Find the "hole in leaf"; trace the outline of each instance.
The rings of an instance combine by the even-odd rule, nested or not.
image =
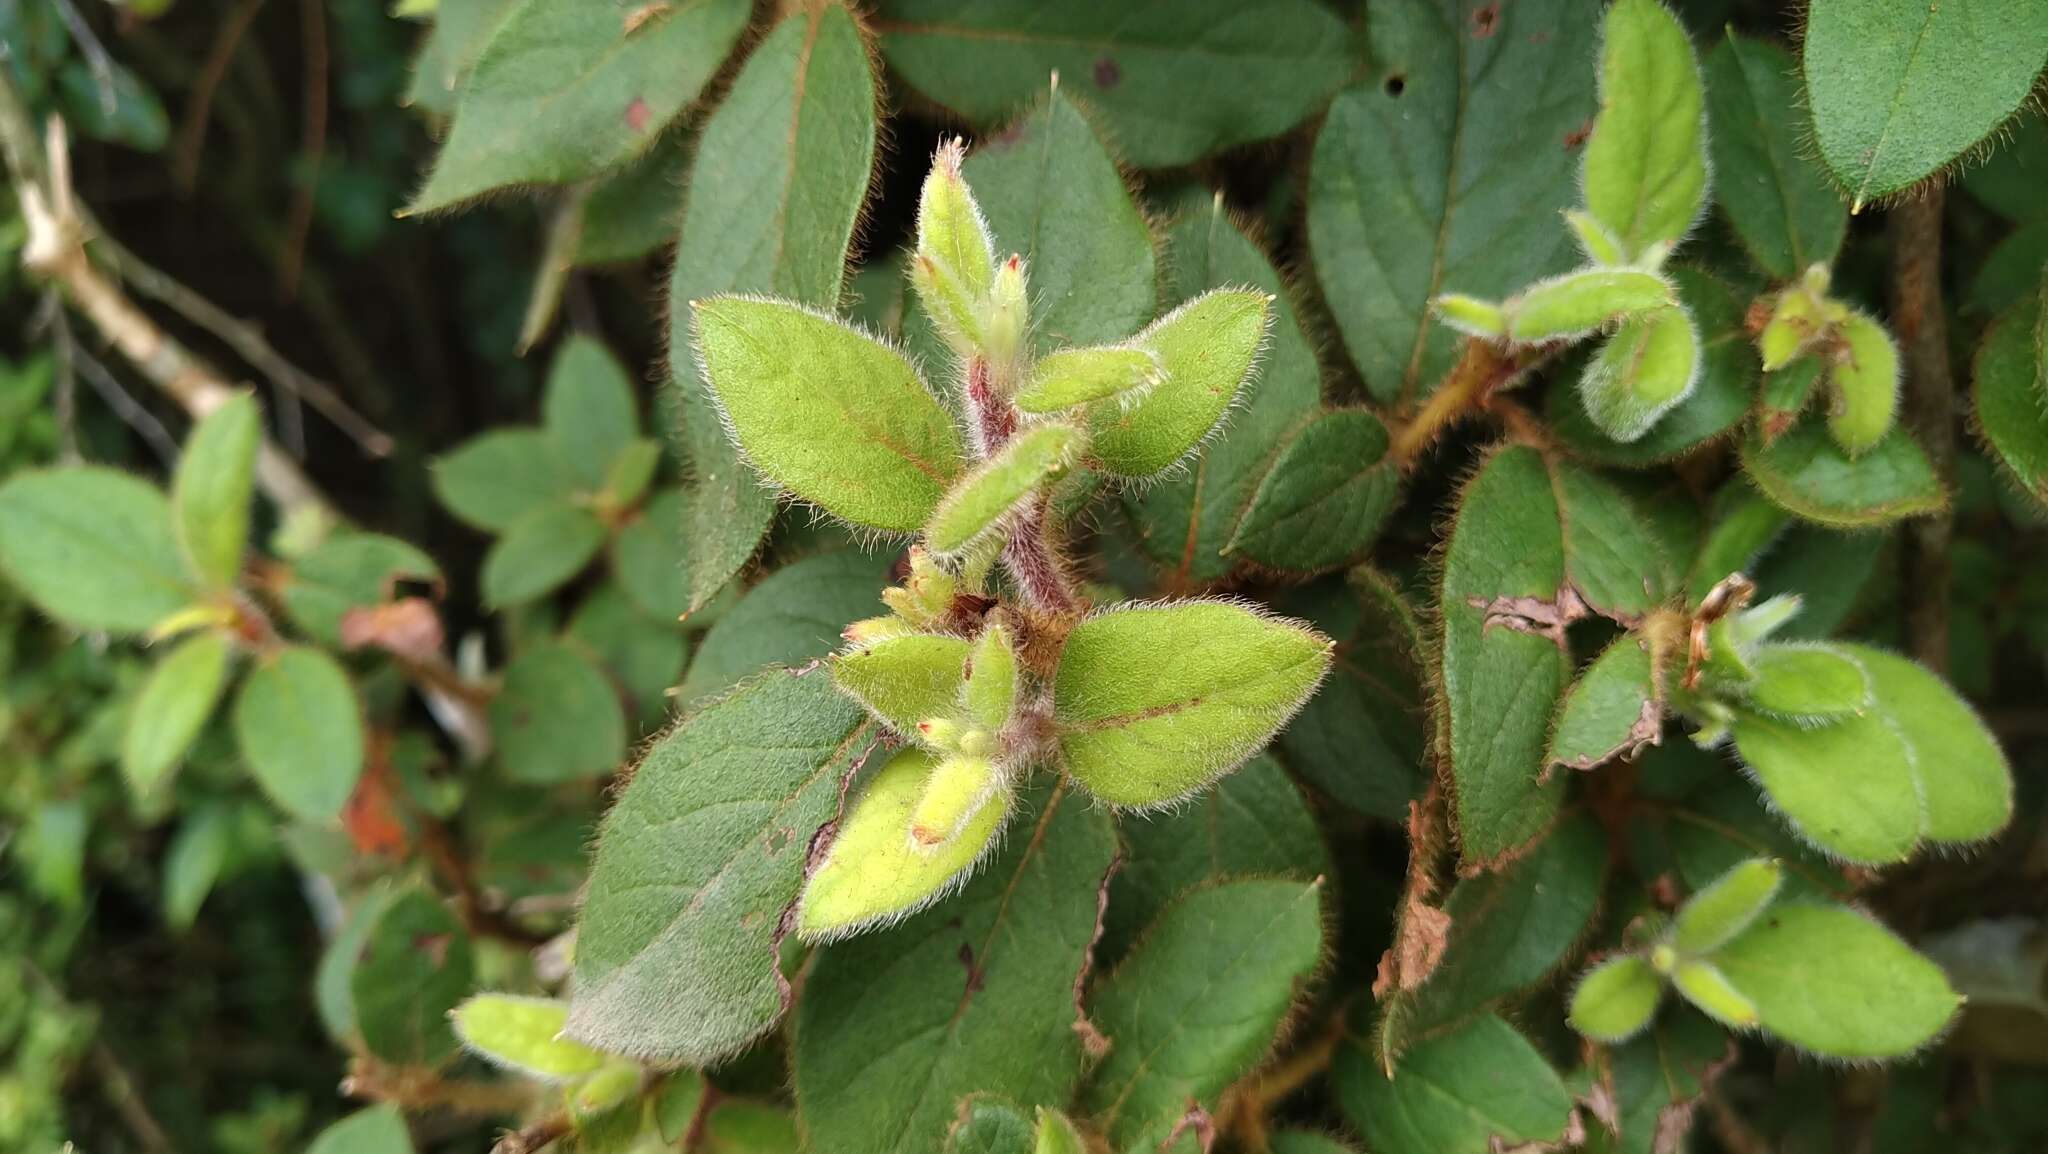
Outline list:
[[[1384,82],[1384,90],[1389,97],[1399,98],[1405,90],[1405,77],[1401,74],[1397,73],[1388,76]]]

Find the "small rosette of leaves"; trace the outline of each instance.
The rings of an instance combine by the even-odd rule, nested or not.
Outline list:
[[[1852,461],[1878,446],[1893,431],[1899,402],[1900,372],[1898,350],[1888,331],[1878,321],[1828,296],[1828,268],[1816,264],[1801,279],[1757,303],[1755,339],[1766,376],[1760,415],[1760,433],[1766,445],[1792,428],[1815,396],[1824,396],[1828,436]]]
[[[1802,899],[1778,900],[1786,870],[1778,861],[1756,858],[1741,861],[1693,895],[1645,948],[1605,959],[1582,976],[1571,997],[1568,1021],[1583,1035],[1609,1045],[1621,1044],[1650,1026],[1668,987],[1704,1014],[1732,1030],[1760,1029],[1819,1056],[1846,1059],[1889,1058],[1911,1053],[1947,1026],[1961,1002],[1939,967],[1875,922],[1851,909]]]

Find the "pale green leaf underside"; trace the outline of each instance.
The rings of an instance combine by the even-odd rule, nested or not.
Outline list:
[[[1754,1004],[1764,1027],[1777,1037],[1819,1055],[1847,1059],[1896,1057],[1923,1046],[1947,1025],[1961,1002],[1938,967],[1869,917],[1841,907],[1789,902],[1771,910],[1750,929],[1714,954],[1715,964],[1731,984]]]

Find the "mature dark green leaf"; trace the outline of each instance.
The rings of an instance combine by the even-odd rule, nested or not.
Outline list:
[[[157,489],[119,471],[91,466],[20,472],[0,486],[0,569],[41,610],[74,629],[142,633],[188,605],[199,593],[190,583],[174,533],[169,505]]]
[[[627,737],[622,704],[610,681],[577,650],[550,640],[527,647],[505,669],[502,686],[489,705],[489,717],[501,767],[510,779],[543,784],[603,775],[615,768],[625,753]]]
[[[1598,1075],[1615,1100],[1615,1121],[1619,1123],[1612,1149],[1618,1154],[1653,1154],[1668,1134],[1685,1134],[1697,1101],[1711,1082],[1735,1056],[1734,1042],[1713,1022],[1686,1006],[1667,1009],[1647,1034],[1599,1052]]]
[[[1220,883],[1192,891],[1164,909],[1129,955],[1092,991],[1088,1007],[1097,1026],[1113,1043],[1108,1055],[1094,1072],[1083,1101],[1117,1144],[1130,1145],[1142,1136],[1156,1145],[1194,1102],[1213,1110],[1220,1092],[1261,1060],[1323,951],[1319,883],[1261,879]]]
[[[755,554],[770,525],[775,504],[740,460],[703,393],[686,303],[722,292],[769,293],[823,309],[839,303],[853,231],[868,189],[876,148],[876,80],[855,18],[838,4],[820,4],[787,17],[762,41],[705,127],[684,195],[683,218],[670,285],[670,371],[680,406],[681,443],[689,475],[676,531],[689,543],[683,611],[700,610]]]
[[[283,579],[279,595],[294,624],[328,647],[341,647],[341,621],[351,610],[371,608],[389,601],[396,581],[405,580],[439,585],[441,574],[433,559],[415,547],[394,538],[364,533],[335,533],[307,553],[295,559]]]
[[[962,168],[999,246],[998,257],[1014,252],[1026,259],[1035,308],[1033,336],[1038,352],[1062,346],[1108,343],[1129,336],[1153,317],[1157,300],[1152,236],[1107,147],[1075,105],[1055,90],[1017,125],[984,141]]]
[[[2029,0],[1978,0],[1971,4],[1897,5],[1884,0],[1814,0],[1805,21],[1803,68],[1819,153],[1856,205],[1904,191],[1969,151],[2020,108],[2048,56],[2048,10]]]
[[[1364,409],[1342,409],[1322,414],[1306,426],[1280,451],[1253,496],[1226,550],[1273,568],[1304,573],[1339,566],[1361,557],[1370,547],[1400,494],[1400,473],[1386,452],[1390,440],[1383,422]]]
[[[812,836],[836,811],[843,781],[864,760],[873,732],[858,707],[834,691],[824,675],[795,676],[777,672],[765,676],[703,710],[652,746],[603,825],[579,922],[575,989],[567,1037],[609,1052],[702,1065],[730,1055],[770,1028],[785,1010],[788,991],[776,964],[780,922],[797,897]]]
[[[1446,553],[1441,588],[1443,639],[1439,683],[1448,715],[1448,747],[1462,857],[1469,868],[1507,859],[1539,835],[1555,815],[1562,795],[1562,779],[1542,776],[1550,723],[1572,667],[1561,630],[1571,615],[1567,603],[1566,553],[1557,497],[1543,459],[1535,449],[1513,445],[1494,452],[1462,494]]]
[[[1903,427],[1896,428],[1874,447],[1852,459],[1831,439],[1823,422],[1810,417],[1766,446],[1756,429],[1746,433],[1740,449],[1743,469],[1760,491],[1783,508],[1809,521],[1840,528],[1869,528],[1944,508],[1947,499],[1924,452]]]
[[[1550,741],[1547,764],[1582,770],[1592,769],[1657,742],[1662,730],[1664,689],[1648,639],[1634,633],[1625,633],[1604,650],[1586,669],[1562,699]]]
[[[1405,820],[1409,801],[1419,793],[1424,773],[1423,637],[1417,615],[1390,579],[1367,568],[1355,569],[1344,583],[1329,586],[1335,595],[1295,609],[1338,640],[1331,676],[1276,741],[1288,767],[1341,804],[1359,812],[1395,821]]]
[[[430,476],[437,499],[452,515],[476,528],[495,533],[507,532],[520,518],[537,509],[572,498],[578,490],[576,471],[563,457],[555,439],[538,428],[498,428],[475,437],[434,462]]]
[[[355,900],[323,952],[314,976],[313,989],[315,1008],[330,1038],[342,1046],[354,1045],[359,1038],[352,985],[354,971],[384,910],[401,892],[387,883],[373,883]]]
[[[1284,771],[1269,757],[1260,754],[1186,806],[1121,825],[1126,857],[1113,882],[1099,950],[1103,959],[1120,957],[1132,941],[1176,896],[1200,884],[1236,877],[1261,876],[1311,880],[1328,872],[1328,854],[1310,809]]]
[[[1578,198],[1577,147],[1594,107],[1594,46],[1599,7],[1570,0],[1542,0],[1503,5],[1477,0],[1388,0],[1367,10],[1373,65],[1368,78],[1337,96],[1318,135],[1308,183],[1308,237],[1317,275],[1348,350],[1376,401],[1424,397],[1454,362],[1459,336],[1430,316],[1429,300],[1447,289],[1497,299],[1573,263],[1576,249],[1557,217]]]
[[[1340,1047],[1332,1075],[1339,1106],[1377,1154],[1489,1154],[1503,1146],[1556,1140],[1564,1130],[1572,1107],[1571,1095],[1561,1079],[1525,1037],[1495,1015],[1484,1015],[1455,1031],[1435,1037],[1406,1053],[1390,1078],[1375,1056],[1356,1044]]]
[[[913,88],[971,120],[992,125],[1044,88],[1049,74],[1057,73],[1101,113],[1132,164],[1142,167],[1177,167],[1224,148],[1280,134],[1306,118],[1351,71],[1348,36],[1335,15],[1309,0],[1153,0],[1109,8],[1089,0],[994,0],[964,7],[941,0],[885,0],[876,23],[887,59]]]
[[[873,1154],[930,1150],[939,1144],[953,1122],[956,1100],[973,1093],[993,1093],[1025,1105],[1067,1102],[1080,1078],[1082,1053],[1073,992],[1095,932],[1097,896],[1117,847],[1108,815],[1069,790],[1027,806],[1002,850],[957,897],[894,928],[829,947],[813,963],[797,1013],[793,1063],[797,1104],[813,1135],[829,1136],[834,1152]]]
[[[453,114],[461,81],[466,77],[496,25],[512,7],[514,0],[436,0],[433,10],[433,23],[414,60],[412,79],[402,102],[440,119]]]
[[[1985,335],[1977,355],[1973,375],[1973,392],[1978,429],[2012,479],[2039,503],[2048,504],[2048,327],[2042,302],[2048,293],[2029,292],[2028,297],[1998,320]],[[2048,287],[2048,276],[2037,283]]]
[[[262,438],[262,414],[253,396],[245,393],[234,396],[195,425],[180,456],[171,484],[171,507],[180,548],[195,581],[217,590],[232,587],[239,573],[249,533],[256,458]]]
[[[162,787],[166,775],[177,765],[211,717],[225,689],[232,648],[226,635],[210,630],[195,635],[178,644],[156,664],[137,697],[123,737],[121,752],[121,770],[136,798],[151,798]]]
[[[471,943],[453,913],[426,889],[403,890],[375,910],[363,944],[350,969],[349,985],[356,1030],[370,1053],[386,1061],[403,1065],[433,1066],[453,1052],[458,1044],[447,1015],[471,989],[473,966]]]
[[[1718,180],[1715,191],[1722,209],[1748,254],[1765,273],[1779,281],[1792,281],[1814,263],[1832,265],[1846,231],[1847,209],[1833,186],[1806,150],[1812,137],[1811,119],[1800,93],[1796,59],[1774,42],[1738,35],[1731,30],[1708,56],[1706,67],[1711,124],[1710,147]]]
[[[1765,1028],[1781,1039],[1821,1056],[1845,1059],[1889,1058],[1904,1055],[1926,1044],[1950,1022],[1962,1002],[1938,967],[1870,917],[1844,907],[1791,901],[1777,907],[1714,955],[1714,962],[1733,986],[1754,1003]]]
[[[957,1116],[947,1136],[943,1154],[1035,1154],[1035,1125],[1017,1106],[991,1095],[970,1095],[961,1101]]]
[[[846,549],[799,560],[776,571],[753,588],[704,635],[678,697],[686,705],[729,687],[764,666],[777,663],[794,666],[827,655],[841,644],[841,634],[848,623],[874,615],[880,607],[880,593],[887,581],[889,559]]]
[[[583,204],[576,259],[579,265],[604,265],[638,260],[654,253],[676,238],[680,218],[682,197],[693,156],[692,138],[681,131],[669,131],[636,160],[602,178],[591,189]]]
[[[1179,217],[1167,232],[1165,253],[1166,299],[1174,304],[1217,286],[1246,285],[1274,294],[1272,334],[1258,372],[1219,436],[1203,447],[1184,471],[1127,492],[1124,500],[1140,530],[1139,546],[1155,561],[1170,568],[1167,587],[1183,590],[1218,581],[1228,573],[1235,559],[1224,550],[1243,529],[1248,507],[1289,436],[1316,410],[1320,395],[1319,372],[1312,350],[1276,270],[1258,246],[1231,220],[1218,196]]]
[[[463,85],[453,123],[429,179],[407,210],[416,213],[445,208],[509,184],[566,184],[595,176],[640,154],[712,77],[741,32],[751,8],[744,0],[686,0],[638,9],[609,4],[560,4],[545,0],[520,0],[490,35]]]
[[[1378,1043],[1385,1060],[1405,1065],[1404,1055],[1419,1037],[1493,1007],[1500,1000],[1544,980],[1564,962],[1587,931],[1599,901],[1606,864],[1606,845],[1599,826],[1587,817],[1569,817],[1521,858],[1499,872],[1459,881],[1443,907],[1450,918],[1451,936],[1438,966],[1426,982],[1412,992],[1397,994],[1385,1007]]]
[[[233,708],[233,722],[241,752],[256,780],[272,800],[296,818],[321,823],[336,818],[353,791],[365,763],[365,741],[360,702],[347,672],[328,654],[306,646],[289,646],[258,659],[243,683]]]

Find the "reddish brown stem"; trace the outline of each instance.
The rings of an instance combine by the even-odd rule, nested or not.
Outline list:
[[[1903,419],[1927,453],[1944,487],[1951,481],[1955,451],[1955,388],[1949,354],[1941,276],[1942,226],[1945,191],[1937,185],[1892,210],[1890,222],[1894,248],[1893,321],[1903,353]],[[1938,671],[1946,671],[1949,651],[1950,551],[1954,516],[1945,508],[1907,523],[1902,528],[1900,557],[1906,640],[1913,658]]]

